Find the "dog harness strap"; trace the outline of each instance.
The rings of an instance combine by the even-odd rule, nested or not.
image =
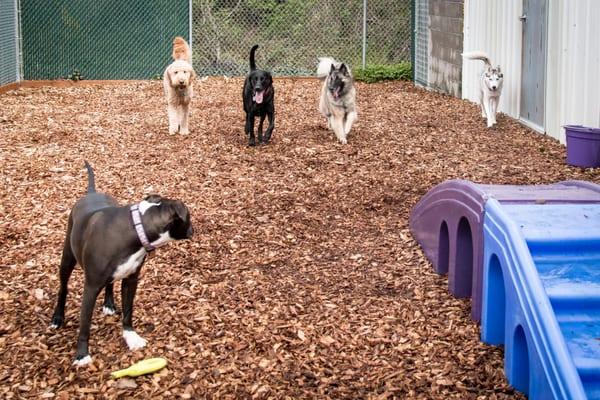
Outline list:
[[[131,215],[136,232],[141,243],[148,253],[156,249],[149,241],[144,230],[141,218],[141,214],[139,210],[139,204],[135,204],[130,206]]]

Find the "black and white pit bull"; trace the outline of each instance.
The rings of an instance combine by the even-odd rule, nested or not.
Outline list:
[[[96,192],[94,174],[90,164],[85,162],[88,173],[88,183],[87,194],[75,204],[70,214],[60,267],[60,288],[51,326],[58,329],[63,323],[68,281],[76,264],[81,265],[84,271],[84,285],[75,365],[86,365],[92,360],[88,350],[91,320],[97,297],[102,289],[106,288],[103,308],[104,314],[115,314],[115,308],[112,282],[121,279],[122,312],[123,336],[130,350],[140,349],[146,345],[146,341],[135,332],[132,325],[133,303],[137,287],[140,270],[147,254],[156,248],[173,240],[189,239],[193,233],[189,211],[183,202],[160,197],[159,195],[150,195],[138,204],[127,206],[121,206],[111,197],[105,194]]]

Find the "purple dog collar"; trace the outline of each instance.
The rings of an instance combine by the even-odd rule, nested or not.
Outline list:
[[[135,229],[138,237],[141,243],[148,253],[156,249],[149,241],[144,230],[141,218],[141,214],[139,210],[139,204],[135,204],[130,206],[130,210],[133,223]]]

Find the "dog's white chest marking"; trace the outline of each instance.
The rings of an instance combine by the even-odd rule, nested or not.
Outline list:
[[[127,277],[136,271],[142,263],[146,254],[146,250],[142,247],[137,252],[133,254],[123,263],[118,266],[113,274],[113,280],[118,280],[123,279]]]
[[[170,236],[169,231],[165,232],[161,233],[158,239],[152,242],[151,245],[155,247],[159,247],[163,245],[172,241],[174,239]]]

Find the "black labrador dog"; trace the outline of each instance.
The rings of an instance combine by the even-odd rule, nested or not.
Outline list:
[[[272,77],[270,73],[256,68],[255,57],[255,51],[259,46],[255,45],[251,48],[250,55],[250,71],[245,80],[243,88],[243,100],[244,110],[246,114],[245,132],[249,137],[249,145],[252,146],[256,145],[254,130],[254,120],[256,116],[260,118],[257,135],[259,143],[268,143],[271,137],[274,127],[275,112],[274,109],[274,90]],[[263,123],[266,116],[269,120],[269,125],[263,138]]]

